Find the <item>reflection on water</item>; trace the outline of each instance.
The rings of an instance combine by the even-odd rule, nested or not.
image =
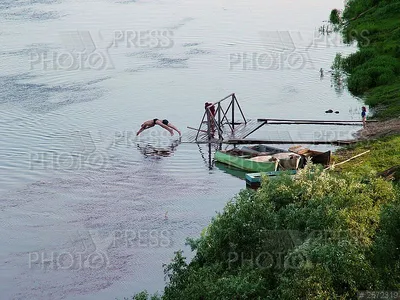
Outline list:
[[[137,146],[138,150],[146,157],[153,156],[162,156],[167,157],[172,155],[176,150],[176,149],[181,142],[181,139],[176,140],[172,141],[170,145],[161,147],[158,146],[158,147],[150,143],[141,143],[143,144],[138,143]]]
[[[201,144],[197,144],[199,151],[200,154],[204,162],[204,165],[210,170],[212,170],[214,165],[213,155],[213,151],[216,151],[221,145],[222,144],[216,145],[218,144],[207,144],[209,145],[205,146],[206,150],[202,149],[203,148],[199,145]]]
[[[245,178],[246,173],[250,173],[227,165],[219,162],[215,162],[215,166],[222,171],[227,174],[231,175],[240,179],[244,180]]]

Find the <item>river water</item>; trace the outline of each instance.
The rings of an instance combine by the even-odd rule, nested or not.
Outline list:
[[[319,69],[329,70],[336,52],[351,53],[355,48],[343,45],[337,35],[319,35],[318,30],[333,8],[343,6],[342,0],[302,1],[276,0],[264,1],[160,0],[154,1],[68,0],[2,0],[0,4],[0,134],[1,138],[0,157],[0,299],[110,299],[127,297],[144,289],[153,292],[162,290],[164,283],[162,264],[168,263],[178,249],[184,249],[187,256],[192,256],[185,243],[185,237],[197,237],[215,214],[245,185],[243,181],[209,165],[207,148],[185,142],[191,127],[199,126],[205,101],[214,102],[235,91],[247,118],[359,119],[361,102],[350,95],[343,87],[332,83],[330,74],[320,77]],[[252,136],[288,139],[347,139],[360,127],[270,126]],[[170,136],[159,127],[146,131],[137,139],[134,134],[143,121],[156,118],[167,118],[184,132],[181,140]],[[329,109],[340,111],[338,115],[324,113]],[[170,152],[156,152],[165,148]]]

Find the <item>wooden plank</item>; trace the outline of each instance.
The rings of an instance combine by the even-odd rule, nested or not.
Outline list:
[[[260,122],[263,121],[267,121],[267,122],[271,121],[292,122],[307,122],[322,123],[329,122],[348,123],[362,123],[362,120],[357,121],[353,120],[310,120],[292,119],[280,119],[268,118],[270,119],[264,118],[260,118],[256,120]],[[367,122],[379,122],[376,120],[367,120]]]
[[[187,128],[193,130],[202,132],[207,133],[207,131],[205,130],[201,130],[188,126],[187,127]]]
[[[269,125],[304,125],[308,124],[319,125],[329,125],[348,126],[362,126],[362,121],[361,121],[357,123],[351,123],[333,122],[291,122],[281,121],[283,122],[277,121],[269,121],[265,123]]]
[[[224,136],[224,139],[231,139],[229,138],[238,139],[242,139],[250,133],[254,132],[254,128],[255,129],[261,125],[263,125],[259,122],[255,120],[248,120],[247,124],[243,123],[242,123],[238,126],[234,128],[236,129],[232,132],[227,132],[226,136]]]
[[[243,122],[237,122],[236,126],[233,132],[229,128],[225,127],[225,130],[223,134],[223,140],[225,141],[221,141],[217,138],[215,138],[210,142],[215,143],[240,144],[327,144],[342,145],[355,143],[354,140],[315,141],[303,141],[281,140],[274,140],[252,139],[245,139],[248,135],[254,132],[260,128],[264,125],[272,124],[265,121],[266,120],[272,120],[270,119],[259,119],[255,120],[248,120],[247,125]],[[200,133],[198,137],[197,143],[203,144],[208,142],[207,130],[197,129],[187,126],[194,132],[198,131]],[[196,143],[196,137],[190,134],[185,136],[184,142]],[[317,124],[322,125],[326,125],[331,123],[331,121],[317,121],[316,125]],[[352,121],[353,124],[361,121]],[[307,122],[307,120],[299,120],[303,122]]]
[[[261,122],[263,123],[259,125],[254,129],[249,132],[250,133],[245,134],[242,138],[245,138],[256,131],[267,123],[268,122]]]
[[[364,152],[354,156],[344,161],[340,162],[336,164],[332,164],[332,165],[324,169],[330,169],[330,168],[338,166],[343,164],[354,159],[366,154],[370,152],[370,150],[368,150]]]
[[[224,143],[231,144],[330,144],[339,145],[355,143],[357,142],[354,140],[342,140],[344,141],[339,140],[329,141],[301,141],[285,140],[287,141],[281,140],[270,140],[250,139],[231,139],[224,141]]]

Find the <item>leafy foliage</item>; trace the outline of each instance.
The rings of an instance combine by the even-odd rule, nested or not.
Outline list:
[[[340,11],[337,9],[333,9],[331,12],[330,17],[329,19],[332,24],[336,25],[340,24],[341,20],[340,15]]]
[[[387,206],[382,213],[380,230],[373,248],[373,256],[374,262],[378,267],[378,272],[380,273],[381,281],[379,284],[384,288],[390,288],[394,290],[399,290],[400,286],[400,207],[399,202]]]
[[[366,102],[371,106],[380,108],[376,114],[378,117],[387,118],[400,116],[400,96],[389,92],[394,89],[400,89],[400,29],[398,25],[398,21],[400,16],[400,0],[385,0],[381,1],[373,0],[350,0],[342,13],[338,9],[331,12],[330,19],[333,24],[341,24],[341,29],[345,42],[350,43],[356,41],[359,47],[359,51],[344,58],[343,57],[342,69],[348,73],[348,87],[351,92],[357,96],[364,95],[368,96]],[[379,88],[377,92],[375,90]]]
[[[274,180],[263,178],[262,187],[256,192],[248,190],[241,191],[212,221],[199,239],[187,241],[197,255],[187,264],[181,252],[177,252],[173,261],[164,269],[169,278],[162,299],[306,299],[355,298],[358,290],[389,289],[397,288],[399,270],[400,212],[398,195],[392,184],[372,175],[341,174],[325,171],[313,165],[309,165],[294,178],[283,176]],[[390,251],[382,256],[384,249],[389,247]],[[387,272],[393,276],[388,280]]]
[[[397,77],[400,73],[400,62],[398,59],[388,56],[381,56],[373,57],[367,60],[362,64],[355,67],[356,68],[351,68],[352,65],[356,65],[356,63],[352,60],[354,56],[351,56],[346,59],[344,64],[350,73],[352,74],[348,81],[348,86],[350,91],[358,95],[363,93],[374,87],[392,84],[396,81]]]
[[[160,296],[156,295],[158,294],[151,295],[153,296],[149,295],[147,291],[143,291],[139,293],[134,295],[134,296],[130,298],[132,299],[124,298],[124,300],[148,300],[150,297],[150,300],[161,300]]]

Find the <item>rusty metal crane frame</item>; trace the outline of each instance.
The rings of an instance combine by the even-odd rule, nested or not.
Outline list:
[[[242,124],[240,123],[235,123],[235,104],[236,104],[243,118],[245,124],[247,124],[247,121],[239,103],[234,93],[233,93],[220,100],[205,108],[205,112],[199,126],[195,140],[199,142],[198,138],[200,132],[205,132],[201,128],[203,124],[206,117],[207,117],[207,131],[208,142],[211,142],[213,139],[213,127],[215,126],[218,131],[218,140],[219,142],[223,141],[223,125],[228,124],[232,134],[235,128],[235,124]],[[230,102],[228,106],[224,111],[221,104],[224,101],[230,99]],[[210,107],[217,107],[215,115],[211,114]],[[232,120],[230,122],[227,116],[230,111]]]

